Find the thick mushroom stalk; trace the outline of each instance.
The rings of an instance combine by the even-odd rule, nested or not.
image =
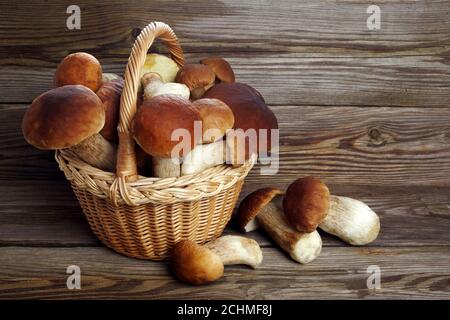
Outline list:
[[[230,265],[245,264],[255,269],[262,261],[262,253],[260,248],[256,241],[240,236],[224,236],[202,246],[190,240],[183,240],[174,245],[172,250],[171,263],[171,267],[176,277],[181,280],[189,284],[200,285],[206,284],[217,280],[223,276],[224,265]]]
[[[310,233],[299,232],[290,226],[284,215],[282,205],[282,191],[271,188],[264,188],[256,191],[249,195],[242,201],[238,210],[238,223],[241,228],[247,232],[251,231],[260,226],[264,229],[267,233],[283,250],[289,254],[292,259],[302,264],[309,263],[318,257],[321,251],[322,245],[321,238],[317,231]],[[253,223],[255,219],[257,223]],[[250,226],[253,228],[245,228]]]
[[[93,166],[106,171],[114,172],[116,159],[116,146],[108,141],[99,134],[105,123],[105,112],[100,99],[93,91],[83,85],[66,85],[48,91],[36,98],[26,112],[22,122],[22,128],[24,136],[28,143],[40,149],[49,150],[70,149],[86,162]]]
[[[380,232],[380,220],[377,214],[361,201],[346,197],[330,195],[330,206],[327,217],[319,224],[319,228],[326,232],[334,235],[346,242],[353,245],[365,245],[375,240]]]
[[[254,269],[255,269],[262,263],[263,257],[262,252],[258,244],[255,240],[243,237],[242,236],[228,235],[219,238],[206,244],[205,247],[211,250],[219,256],[224,265],[237,265],[242,264],[247,265]]]
[[[197,145],[187,154],[183,160],[183,163],[181,167],[181,175],[193,174],[198,173],[209,168],[225,163],[225,140],[221,140],[213,143]]]
[[[107,140],[100,134],[95,134],[78,144],[69,149],[74,152],[82,159],[86,162],[93,166],[106,171],[110,172],[114,172],[116,165],[117,149],[116,145],[112,143]]]
[[[367,205],[360,201],[345,197],[340,197],[331,195],[327,186],[320,179],[310,176],[295,180],[287,189],[283,204],[284,212],[286,217],[293,227],[302,232],[313,232],[318,226],[323,230],[328,233],[335,235],[351,245],[365,245],[375,240],[379,234],[380,228],[380,224],[379,217]]]

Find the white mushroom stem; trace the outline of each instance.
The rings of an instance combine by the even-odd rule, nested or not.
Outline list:
[[[162,178],[175,177],[179,177],[181,174],[181,167],[179,162],[178,159],[173,160],[172,158],[165,158],[153,157],[152,159],[153,175],[156,177]]]
[[[189,89],[186,85],[178,83],[165,83],[161,80],[160,76],[154,73],[148,73],[143,76],[141,81],[143,86],[143,92],[144,100],[146,100],[159,95],[166,94],[175,94],[180,96],[186,99],[189,99],[190,95]]]
[[[285,217],[282,205],[282,196],[276,196],[272,201],[263,208],[256,217],[257,222],[280,247],[291,256],[292,259],[302,264],[306,264],[312,261],[318,257],[321,251],[322,245],[322,240],[317,230],[311,233],[303,233],[296,230],[291,227]]]
[[[219,256],[224,265],[230,265],[245,264],[255,269],[260,265],[263,259],[262,252],[258,244],[255,240],[240,236],[229,235],[227,236],[223,236],[209,243],[205,244],[205,247],[211,250]]]
[[[225,163],[225,141],[220,140],[213,143],[197,145],[184,157],[182,166],[181,167],[181,175],[194,174],[200,172],[204,170]]]
[[[78,144],[78,145],[70,147],[70,151],[71,150],[78,155],[77,156],[92,166],[108,172],[114,172],[116,167],[117,148],[115,144],[112,143],[105,139],[102,135],[97,133]]]
[[[373,211],[363,202],[351,198],[338,196],[330,196],[330,206],[328,214],[324,221],[318,226],[324,231],[334,235],[346,242],[353,245],[365,245],[375,240],[379,234],[380,228],[380,221],[378,215]]]

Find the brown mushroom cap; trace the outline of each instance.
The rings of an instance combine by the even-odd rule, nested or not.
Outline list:
[[[171,260],[171,268],[177,278],[187,283],[195,285],[201,285],[213,282],[223,276],[224,266],[219,256],[211,250],[201,246],[190,240],[184,240],[179,242],[173,246]]]
[[[251,153],[256,152],[266,152],[271,150],[271,129],[278,129],[278,124],[277,119],[272,111],[265,103],[263,98],[257,90],[245,84],[239,83],[219,83],[206,92],[203,98],[215,98],[221,100],[229,106],[233,112],[235,120],[233,129],[241,129],[245,131],[249,129],[254,129],[258,131],[260,129],[267,129],[267,145],[264,149],[258,140],[258,150],[246,150],[245,159],[248,159]]]
[[[225,59],[218,57],[210,57],[201,60],[200,63],[208,66],[212,69],[216,76],[216,78],[220,80],[220,82],[231,83],[235,82],[235,75],[233,70],[230,65]]]
[[[245,228],[249,222],[253,220],[259,213],[275,196],[283,194],[283,191],[279,189],[270,187],[266,187],[257,190],[251,193],[244,198],[241,202],[238,209],[236,220],[237,225],[241,230],[245,230]]]
[[[215,75],[212,69],[208,66],[201,64],[187,64],[178,72],[176,79],[177,82],[185,84],[189,89],[191,93],[193,99],[197,99],[201,97],[207,89],[214,85],[215,79]]]
[[[171,137],[174,130],[179,129],[184,129],[189,132],[191,140],[183,142],[186,147],[179,156],[184,156],[201,141],[201,134],[194,135],[194,121],[201,121],[198,111],[194,108],[192,103],[188,100],[173,94],[163,94],[144,101],[134,117],[132,124],[132,130],[135,140],[145,152],[155,157],[170,158],[172,150],[181,141],[172,141]]]
[[[23,133],[27,142],[40,149],[62,149],[76,145],[101,130],[104,125],[105,119],[105,113],[100,99],[93,91],[86,87],[81,85],[68,85],[50,90],[42,94],[36,98],[26,112],[23,119],[22,126]]]
[[[222,138],[225,134],[227,130],[232,128],[234,124],[234,116],[232,111],[226,104],[221,101],[217,99],[209,99],[205,98],[194,101],[193,104],[199,113],[202,121],[203,143],[210,143],[218,140]],[[212,131],[212,129],[216,130],[216,133]],[[215,136],[217,132],[217,136]]]
[[[117,127],[118,125],[120,113],[120,102],[121,96],[123,89],[124,83],[123,79],[119,77],[108,82],[103,83],[99,90],[96,93],[98,97],[102,100],[102,104],[105,111],[105,124],[100,133],[104,138],[110,141],[117,141],[118,139]]]
[[[84,52],[79,52],[70,54],[63,59],[58,66],[54,78],[55,86],[73,85],[77,84],[86,86],[95,92],[98,90],[102,83],[102,68],[99,61],[93,56]]]
[[[287,189],[283,202],[283,209],[288,221],[299,231],[309,233],[314,231],[320,223],[324,220],[328,213],[330,200],[330,193],[328,187],[320,180],[314,177],[306,177],[295,180]]]

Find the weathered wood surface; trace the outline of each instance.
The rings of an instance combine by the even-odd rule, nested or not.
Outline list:
[[[337,58],[306,58],[297,53],[262,53],[258,54],[244,53],[230,53],[225,56],[235,68],[237,80],[252,85],[260,91],[271,105],[380,106],[433,107],[446,107],[450,98],[450,56],[420,56],[379,58],[369,57],[357,58],[353,57]],[[0,64],[0,83],[4,91],[0,98],[0,103],[20,102],[28,103],[40,94],[53,86],[53,75],[57,65],[67,52],[63,52],[56,60],[51,62],[41,61],[41,66],[21,65],[26,59],[5,60],[14,65]],[[128,55],[120,60],[99,56],[105,71],[123,74]],[[197,61],[209,54],[187,54],[188,61]]]
[[[176,299],[181,297],[186,299],[259,299],[373,298],[450,299],[450,278],[448,272],[450,261],[450,247],[426,248],[359,248],[351,247],[325,248],[317,260],[307,265],[301,265],[292,261],[276,249],[263,247],[264,261],[256,271],[243,266],[234,266],[226,267],[225,276],[216,283],[203,287],[195,287],[182,284],[172,278],[166,263],[144,261],[126,258],[118,255],[105,248],[35,248],[5,247],[0,249],[0,260],[2,264],[0,271],[0,298],[21,298],[62,299],[73,298],[96,299],[122,298],[131,299]],[[66,268],[70,265],[78,265],[81,270],[81,290],[68,290],[66,286]],[[381,290],[367,289],[367,268],[373,265],[379,266],[381,271]]]
[[[15,2],[0,0],[0,299],[9,298],[245,298],[281,299],[310,298],[450,298],[450,110],[450,1],[314,1],[310,0],[226,1],[77,1],[82,10],[82,30],[69,32],[65,27],[66,7],[73,2]],[[275,176],[260,176],[256,167],[247,179],[241,197],[258,187],[272,185],[284,188],[296,177],[312,174],[326,180],[334,194],[350,196],[367,202],[381,217],[382,231],[378,239],[367,248],[349,247],[333,237],[323,234],[324,246],[322,255],[310,265],[301,266],[291,261],[261,232],[248,234],[260,243],[264,252],[264,265],[255,271],[240,267],[229,267],[223,280],[208,287],[195,288],[176,282],[168,272],[166,264],[125,258],[107,249],[92,235],[68,184],[58,169],[51,152],[39,151],[25,144],[19,128],[25,107],[38,95],[51,87],[54,69],[63,56],[73,51],[89,51],[100,59],[106,71],[122,73],[133,42],[142,27],[155,19],[171,24],[180,39],[189,62],[215,53],[226,57],[234,67],[238,80],[252,85],[261,91],[279,119],[281,134],[280,172]],[[82,291],[66,290],[66,266],[80,264],[83,276]],[[366,6],[376,3],[382,9],[382,30],[369,32],[366,27]],[[368,265],[380,265],[382,272],[382,290],[372,291],[366,287]],[[158,52],[166,50],[159,42],[151,50]],[[225,233],[237,233],[231,227]]]
[[[0,55],[3,61],[10,59],[19,51],[25,61],[41,66],[42,60],[55,62],[59,60],[58,56],[83,48],[101,56],[114,58],[127,56],[132,42],[141,28],[151,21],[164,21],[174,28],[187,52],[288,52],[298,52],[310,55],[356,56],[361,55],[447,55],[450,47],[450,3],[444,0],[412,1],[396,0],[382,1],[378,0],[338,1],[284,0],[247,1],[227,0],[222,1],[212,0],[191,1],[169,0],[142,1],[138,0],[97,2],[86,0],[76,1],[82,11],[81,31],[72,31],[65,29],[66,8],[74,2],[67,0],[52,2],[16,1],[13,6],[9,0],[1,0],[0,5],[0,19],[2,23],[0,34],[0,44],[7,47]],[[366,28],[367,6],[378,3],[382,11],[382,28],[377,33]]]

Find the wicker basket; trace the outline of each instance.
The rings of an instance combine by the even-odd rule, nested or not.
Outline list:
[[[173,58],[180,67],[184,62],[182,50],[175,35],[169,26],[160,22],[153,22],[143,29],[133,47],[125,72],[125,83],[120,105],[119,140],[117,167],[117,173],[104,172],[85,163],[69,150],[56,151],[55,157],[66,177],[71,183],[73,189],[92,230],[105,245],[124,255],[136,258],[158,260],[164,259],[172,245],[183,239],[190,239],[198,243],[203,243],[220,236],[230,218],[242,187],[244,179],[256,161],[254,156],[242,166],[234,167],[223,165],[208,169],[198,174],[172,178],[148,178],[137,175],[134,141],[129,132],[131,121],[136,111],[136,105],[140,71],[148,50],[156,38],[161,39],[167,46]]]

